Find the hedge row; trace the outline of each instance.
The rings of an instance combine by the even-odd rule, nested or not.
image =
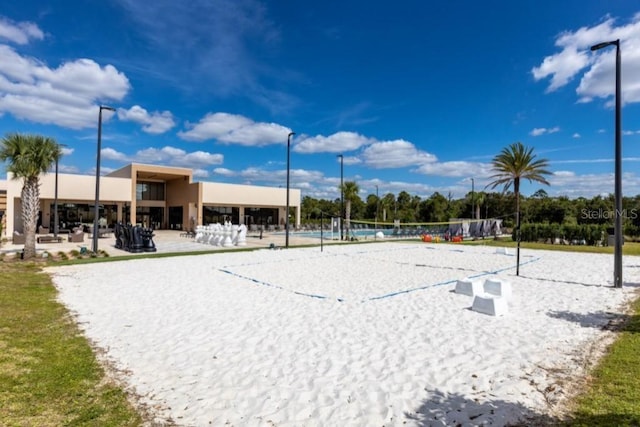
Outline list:
[[[596,224],[571,225],[549,224],[531,224],[527,223],[521,225],[521,241],[536,242],[544,240],[545,241],[549,240],[552,242],[557,238],[565,240],[570,242],[577,241],[585,243],[589,245],[594,245],[600,242],[606,243],[608,226]],[[515,229],[511,237],[516,241]]]

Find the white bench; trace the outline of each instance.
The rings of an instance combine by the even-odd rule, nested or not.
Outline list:
[[[508,310],[507,301],[505,298],[501,297],[489,296],[491,295],[479,295],[475,296],[473,301],[472,310],[478,312],[494,316],[501,316],[507,314]]]
[[[463,278],[465,279],[458,280],[456,284],[455,291],[456,293],[466,295],[472,296],[482,294],[484,290],[482,282],[479,280],[474,280],[467,278]]]
[[[512,291],[511,284],[507,281],[497,278],[490,279],[486,279],[484,283],[484,292],[493,296],[503,297],[509,299],[512,295]]]
[[[508,311],[508,301],[512,295],[512,289],[509,281],[495,277],[489,279],[485,279],[484,282],[467,278],[461,279],[456,282],[455,293],[472,296],[474,297],[472,306],[472,310],[478,312],[494,316],[500,316],[505,315]]]

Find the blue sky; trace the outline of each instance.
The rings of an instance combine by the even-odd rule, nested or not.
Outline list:
[[[197,180],[275,186],[286,186],[287,134],[295,131],[291,146],[291,186],[314,198],[339,198],[340,154],[344,155],[344,180],[355,180],[365,195],[407,192],[424,198],[436,191],[459,198],[471,190],[471,177],[478,192],[490,181],[492,157],[507,145],[519,140],[550,161],[549,195],[590,196],[613,193],[615,46],[593,53],[588,46],[621,38],[623,109],[623,193],[630,196],[640,192],[640,4],[631,0],[495,1],[400,2],[350,1],[297,2],[244,0],[192,0],[187,4],[171,0],[25,1],[5,3],[0,11],[0,133],[21,132],[44,134],[67,146],[59,168],[66,173],[95,174],[98,105],[116,107],[117,113],[104,112],[101,171],[105,173],[133,162],[193,168]],[[524,185],[523,193],[531,194],[542,186]]]

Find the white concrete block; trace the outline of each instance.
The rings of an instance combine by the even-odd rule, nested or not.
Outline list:
[[[510,255],[508,248],[504,247],[500,247],[496,249],[496,254]]]
[[[494,316],[501,316],[507,314],[508,310],[507,302],[506,298],[490,296],[491,295],[479,295],[475,296],[473,301],[472,310],[478,312]]]
[[[511,285],[508,281],[502,279],[496,278],[486,279],[483,287],[485,293],[490,294],[496,296],[507,298],[511,298],[512,294],[512,290]]]
[[[457,281],[455,289],[455,293],[462,294],[472,296],[480,294],[484,292],[482,281],[465,278]]]

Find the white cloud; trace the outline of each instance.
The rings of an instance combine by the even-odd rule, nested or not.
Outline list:
[[[546,57],[543,62],[539,67],[535,67],[532,71],[535,80],[539,80],[552,75],[551,82],[547,88],[547,92],[552,92],[565,85],[583,68],[589,64],[589,57],[585,51],[578,52],[574,46],[563,49],[559,54]]]
[[[437,160],[436,156],[427,152],[417,149],[413,143],[403,140],[396,140],[392,141],[376,142],[363,149],[362,156],[363,160],[366,165],[376,169],[387,168],[398,168],[435,162]]]
[[[343,161],[344,165],[352,165],[361,164],[362,162],[363,161],[359,158],[355,156],[344,156]]]
[[[189,153],[181,149],[170,147],[163,147],[162,149],[150,148],[139,151],[135,154],[135,161],[138,162],[158,164],[167,164],[175,166],[179,166],[192,168],[220,164],[223,162],[223,156],[220,154],[213,154],[201,151]]]
[[[98,114],[98,102],[107,100],[118,101],[124,98],[130,89],[130,85],[126,76],[111,65],[102,66],[89,59],[80,59],[65,63],[56,68],[50,68],[37,60],[22,56],[8,46],[0,44],[0,113],[9,113],[18,118],[38,123],[53,124],[72,129],[95,127]]]
[[[232,144],[236,144],[246,146],[264,146],[274,144],[282,144],[286,143],[288,134],[292,131],[289,128],[273,123],[256,122],[244,116],[218,112],[219,113],[209,113],[196,124],[187,124],[189,130],[178,132],[178,136],[184,140],[195,141],[202,141],[214,139],[221,143]]]
[[[101,151],[101,158],[105,160],[112,160],[116,161],[127,162],[129,161],[129,157],[128,157],[123,153],[117,151],[111,148],[102,148]]]
[[[15,22],[3,17],[0,17],[0,38],[13,42],[20,45],[24,45],[28,43],[30,39],[36,39],[41,40],[44,38],[44,34],[36,24],[27,21],[21,22]]]
[[[575,172],[571,171],[557,171],[553,173],[553,176],[558,177],[574,177],[576,176]]]
[[[153,147],[141,150],[132,155],[127,155],[110,148],[105,148],[101,150],[101,155],[104,160],[113,160],[121,162],[130,162],[154,164],[166,165],[190,168],[192,169],[203,168],[208,166],[221,164],[225,157],[221,154],[215,154],[199,151],[189,153],[184,150],[174,147],[166,146],[159,149]]]
[[[582,136],[578,133],[574,133],[572,136],[572,138],[576,138],[576,139],[581,137]]]
[[[64,146],[61,148],[62,156],[67,156],[72,154],[75,150],[74,148],[66,147]]]
[[[375,140],[366,137],[354,132],[341,131],[328,136],[318,135],[314,137],[301,137],[296,143],[293,149],[295,152],[308,154],[321,152],[338,153],[355,150],[365,145],[375,142]]]
[[[577,174],[571,171],[558,171],[548,178],[553,193],[565,195],[569,197],[579,196],[592,197],[599,194],[605,194],[613,192],[613,174]]]
[[[490,177],[492,174],[492,166],[488,163],[483,163],[463,161],[449,161],[445,162],[435,162],[424,164],[414,171],[426,175],[452,177],[474,177],[474,179]]]
[[[606,41],[620,39],[624,59],[622,63],[622,82],[623,102],[628,103],[640,102],[640,84],[635,77],[640,71],[640,14],[636,14],[627,24],[616,26],[615,19],[607,17],[603,22],[591,27],[583,27],[573,32],[567,31],[557,36],[555,45],[562,50],[558,53],[546,57],[540,65],[531,69],[535,80],[552,78],[546,92],[552,92],[566,85],[575,77],[585,69],[576,90],[580,102],[590,102],[595,98],[608,98],[614,95],[615,85],[613,79],[615,72],[615,63],[616,47],[610,47],[590,53],[590,46]]]
[[[286,169],[276,170],[269,170],[256,167],[252,167],[243,170],[236,173],[235,176],[242,178],[246,184],[259,183],[264,183],[276,186],[286,186]],[[324,180],[324,174],[319,171],[300,169],[290,169],[290,185],[296,188],[300,188],[307,185],[311,182],[316,182]]]
[[[253,121],[243,116],[224,113],[209,113],[196,125],[186,124],[191,130],[177,133],[182,139],[196,141],[202,141],[210,139],[216,139],[228,134],[234,130],[253,123]]]
[[[560,127],[556,126],[556,127],[551,128],[547,130],[547,133],[552,134],[552,133],[556,133],[560,131]]]
[[[560,129],[557,125],[556,127],[550,128],[534,128],[530,133],[530,135],[536,137],[536,136],[540,136],[546,134],[551,134],[556,133],[560,131]]]
[[[215,174],[227,177],[231,177],[236,175],[237,174],[233,171],[229,169],[225,168],[215,168],[213,171]]]
[[[233,130],[226,135],[219,137],[217,141],[232,144],[236,144],[246,146],[262,146],[274,144],[282,144],[286,143],[288,135],[292,131],[288,128],[274,123],[251,123],[250,125],[244,126]]]
[[[204,169],[198,169],[200,168],[196,169],[193,169],[192,174],[193,172],[193,177],[198,178],[208,178],[209,176],[209,172]]]
[[[117,170],[112,168],[102,166],[100,170],[101,177],[102,176],[109,174],[115,170]],[[91,169],[90,173],[91,175],[95,175],[96,170],[95,166]]]
[[[175,126],[175,122],[173,116],[170,111],[158,112],[154,112],[150,114],[147,110],[137,105],[135,105],[129,109],[120,108],[117,113],[120,120],[127,121],[131,121],[143,125],[143,131],[153,134],[160,134],[169,130]]]
[[[536,81],[551,76],[551,81],[546,92],[552,92],[565,85],[570,81],[584,68],[591,64],[593,60],[593,56],[589,54],[588,47],[604,40],[609,40],[611,36],[612,30],[613,19],[610,18],[600,24],[593,27],[583,27],[574,32],[566,31],[558,35],[555,45],[563,50],[559,53],[545,57],[541,65],[532,69],[532,73]]]
[[[574,159],[558,160],[550,161],[550,163],[555,164],[581,164],[604,163],[613,163],[615,158],[597,158],[595,159]],[[640,157],[623,157],[622,160],[624,162],[636,162],[640,161]]]
[[[605,158],[601,159],[574,159],[558,160],[550,161],[550,164],[579,164],[600,163],[604,163],[613,162],[613,159],[608,159],[610,158],[604,159]]]

